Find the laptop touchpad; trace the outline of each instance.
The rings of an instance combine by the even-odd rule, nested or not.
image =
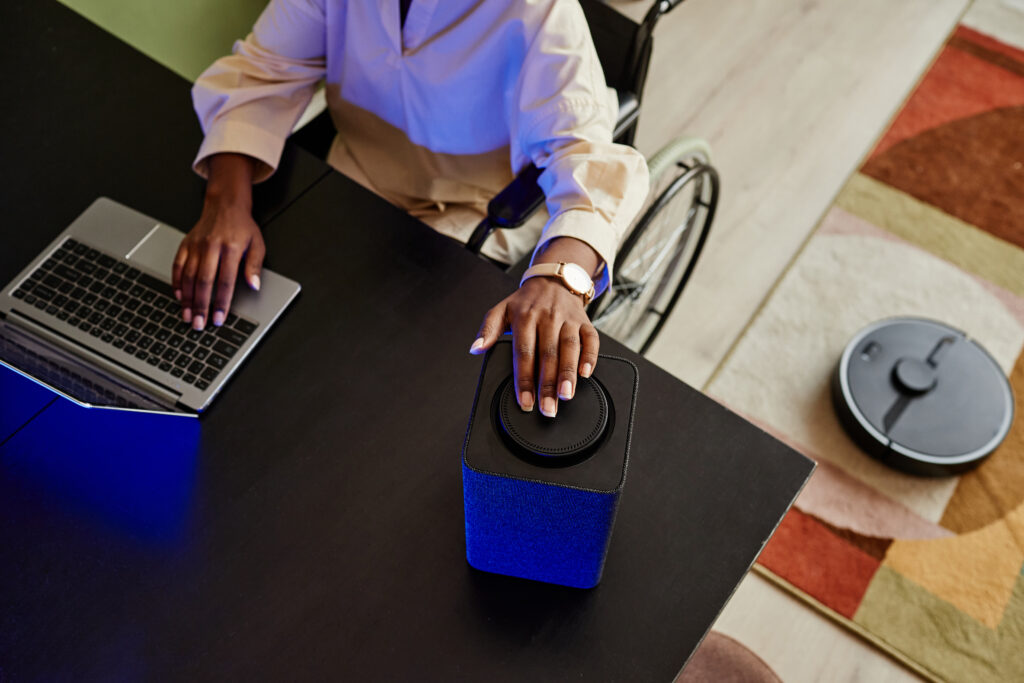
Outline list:
[[[172,263],[184,234],[177,230],[160,224],[152,230],[125,255],[128,260],[136,263],[141,267],[161,276],[166,281],[170,281]]]

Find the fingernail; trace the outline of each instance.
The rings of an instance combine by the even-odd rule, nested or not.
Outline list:
[[[182,297],[181,290],[174,290],[174,295],[177,300],[180,301]]]
[[[485,340],[481,337],[475,340],[470,349],[470,354],[476,355],[480,353],[482,349]]]
[[[187,308],[183,308],[182,312],[183,320],[187,323],[191,323],[192,313],[191,309],[186,307]]]
[[[568,400],[572,398],[572,383],[568,380],[564,380],[560,387],[559,393],[559,397],[563,400]]]
[[[556,399],[549,397],[544,397],[541,401],[540,413],[547,417],[555,417],[557,410],[557,403]]]
[[[225,314],[220,310],[218,310],[213,313],[212,320],[214,326],[219,327],[223,325],[225,318]]]
[[[592,367],[590,363],[584,363],[580,370],[580,375],[585,378],[589,378],[592,372]]]
[[[520,406],[523,411],[528,412],[532,411],[533,407],[533,397],[531,393],[527,391],[522,391],[520,399]]]
[[[205,324],[204,315],[196,315],[193,321],[193,329],[199,331],[203,330]]]
[[[251,288],[256,291],[260,290],[261,283],[259,275],[252,275],[249,279],[249,283]]]

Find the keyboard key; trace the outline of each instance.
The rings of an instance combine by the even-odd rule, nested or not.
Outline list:
[[[78,316],[84,320],[91,316],[94,311],[86,306],[81,306],[76,312]]]
[[[139,307],[137,311],[138,315],[148,318],[151,314],[153,310],[151,306],[147,304],[144,304]]]
[[[75,287],[72,293],[70,295],[72,299],[81,300],[87,293],[85,289],[81,287]]]
[[[182,378],[184,381],[191,384],[192,383],[197,379],[196,375],[190,373],[186,373]]]
[[[159,326],[154,323],[150,322],[145,325],[143,329],[144,334],[150,335],[154,335],[160,329]]]
[[[13,293],[14,298],[21,299],[25,297],[25,291],[21,289],[16,289]]]
[[[165,315],[162,311],[154,311],[149,317],[150,321],[154,323],[160,323],[164,319]]]
[[[125,304],[124,306],[127,310],[134,311],[139,307],[140,303],[139,299],[130,298]]]
[[[213,345],[217,338],[212,334],[206,332],[200,341],[200,345],[207,348]]]
[[[123,306],[127,302],[128,298],[126,294],[122,293],[117,293],[113,298],[113,302],[119,306]]]
[[[169,315],[162,320],[161,325],[169,330],[177,325],[178,320],[174,317]]]
[[[158,295],[152,303],[154,309],[162,311],[165,309],[170,302],[167,298]]]
[[[205,360],[209,353],[208,349],[200,347],[193,353],[193,357],[199,360]]]
[[[182,354],[177,357],[177,358],[174,362],[177,367],[184,368],[190,364],[191,360],[189,356]]]
[[[231,344],[238,346],[240,346],[245,343],[247,336],[233,329],[225,327],[219,327],[216,332],[217,336]]]
[[[237,352],[237,348],[223,341],[218,341],[213,345],[213,350],[229,358],[233,356]]]
[[[100,255],[97,261],[99,264],[105,268],[110,268],[116,263],[115,259],[107,255]]]
[[[46,311],[49,315],[54,315],[60,310],[59,307],[53,304],[49,304],[51,305],[47,306]]]
[[[87,289],[93,284],[93,280],[91,277],[83,275],[79,279],[76,284],[83,289]]]
[[[212,354],[207,361],[209,364],[211,366],[218,369],[223,369],[227,365],[228,359],[216,354]]]
[[[66,296],[62,294],[58,294],[52,301],[55,306],[62,307],[70,300]]]
[[[145,290],[141,296],[142,300],[147,303],[153,302],[156,298],[156,293],[152,290]]]
[[[69,316],[69,314],[65,311],[61,311],[57,313],[57,318],[62,321],[66,320]]]
[[[61,260],[70,254],[69,253],[62,244],[53,254],[54,259]]]
[[[111,317],[117,318],[122,312],[122,310],[119,306],[113,305],[106,310],[106,314]]]
[[[53,289],[41,284],[34,287],[33,292],[37,298],[39,298],[45,301],[49,301],[55,297],[57,293]]]
[[[32,294],[27,294],[24,300],[26,304],[34,304],[37,300],[36,296]]]
[[[174,330],[178,334],[183,335],[188,333],[191,328],[190,324],[180,320]]]
[[[74,253],[78,255],[83,255],[87,252],[89,248],[84,244],[78,243],[74,248]]]
[[[167,342],[169,346],[173,348],[177,348],[181,346],[181,345],[184,340],[184,338],[179,335],[173,335]]]
[[[155,337],[160,341],[167,341],[170,336],[170,329],[162,328],[156,331]]]
[[[124,324],[119,324],[114,328],[113,333],[117,336],[123,336],[130,329]]]
[[[132,355],[136,354],[137,349],[134,345],[130,344],[129,344],[123,347],[125,348],[123,349],[127,354]]]
[[[101,323],[102,329],[106,331],[110,331],[114,329],[116,325],[116,320],[109,317],[105,317]]]
[[[89,332],[92,327],[93,326],[89,323],[84,321],[80,323],[79,322],[78,328],[83,331],[85,332]]]
[[[112,270],[116,273],[120,274],[125,272],[128,268],[126,264],[122,262],[114,262],[116,263],[112,266]]]
[[[116,295],[117,291],[116,289],[110,286],[105,286],[101,292],[100,291],[101,296],[109,300],[113,298]]]
[[[34,271],[29,275],[28,279],[32,281],[39,281],[44,277],[45,273],[44,269],[39,268]]]
[[[198,341],[202,337],[203,331],[191,329],[186,336],[189,340]]]
[[[212,367],[208,367],[202,372],[201,377],[207,381],[211,381],[215,380],[220,371]]]
[[[195,342],[189,341],[185,341],[180,348],[180,352],[188,354],[192,354],[192,353],[196,348]]]
[[[75,269],[84,274],[90,276],[98,270],[97,265],[87,260],[80,259],[74,266]]]
[[[106,311],[109,306],[109,302],[101,298],[95,305],[95,309],[99,311]]]
[[[235,313],[229,312],[225,319],[225,326],[234,327],[238,319],[237,315]]]
[[[103,321],[105,316],[100,312],[97,311],[92,314],[89,319],[89,322],[94,325],[98,325]]]
[[[121,349],[125,344],[125,340],[123,339],[115,339],[115,340],[112,345],[116,348]]]
[[[257,325],[244,319],[240,319],[232,326],[237,330],[247,336],[251,335],[257,328]]]
[[[101,336],[102,341],[106,343],[111,343],[114,339],[114,337],[110,332],[103,334],[102,338]]]
[[[69,250],[73,250],[74,248],[78,247],[80,243],[76,240],[72,238],[66,238],[62,244],[62,248]]]
[[[88,306],[92,306],[99,298],[93,293],[89,293],[82,297],[82,303]]]
[[[177,367],[173,367],[171,371],[171,374],[175,377],[179,377],[180,379],[184,373],[184,372],[181,368]]]
[[[166,361],[173,361],[178,357],[178,353],[174,348],[169,348],[162,354],[162,358]]]
[[[159,341],[156,341],[152,346],[151,350],[150,348],[151,353],[159,355],[163,354],[166,349],[167,349],[166,345]]]
[[[66,321],[72,326],[73,326],[77,327],[81,322],[80,318],[72,316]]]
[[[132,282],[125,276],[115,287],[123,293],[128,291],[132,286]]]
[[[59,277],[72,282],[76,282],[81,276],[79,272],[61,263],[60,265],[56,266],[53,272]]]
[[[125,272],[125,277],[131,280],[135,280],[136,278],[140,276],[141,272],[135,268],[131,267]]]
[[[170,315],[175,316],[179,315],[181,311],[181,305],[176,301],[170,301],[166,306],[164,310]]]
[[[102,281],[94,281],[89,288],[90,293],[98,294],[104,290],[106,286]]]
[[[103,332],[102,332],[101,328],[97,327],[93,327],[89,332],[91,336],[96,337],[98,337],[97,338],[101,336]]]
[[[208,382],[204,380],[200,379],[193,384],[202,391],[205,391],[209,386]]]
[[[93,275],[94,279],[106,282],[105,281],[110,274],[109,271],[103,268],[99,268]]]
[[[190,373],[197,374],[201,372],[205,366],[202,362],[198,361],[194,361],[189,365],[188,369]]]
[[[138,331],[132,330],[125,335],[125,339],[130,343],[136,342],[142,335]]]
[[[85,258],[92,260],[96,260],[100,256],[100,252],[95,249],[91,248],[86,251]]]
[[[131,321],[134,315],[131,311],[125,310],[120,315],[118,318],[119,322],[123,323],[127,323]]]
[[[161,362],[160,362],[159,366],[160,370],[166,372],[170,371],[172,367],[173,367],[171,363],[165,361]]]
[[[65,280],[58,288],[58,292],[59,291],[64,294],[68,294],[72,292],[74,288],[74,284]]]
[[[132,328],[136,329],[140,329],[147,323],[146,319],[140,316],[135,316],[129,324]]]
[[[170,299],[174,299],[173,290],[170,284],[146,274],[142,273],[138,277],[137,281],[141,284]]]
[[[115,273],[111,273],[105,280],[106,284],[112,287],[115,287],[121,283],[121,277]]]
[[[38,300],[33,304],[36,308],[40,310],[44,310],[48,305],[47,301],[43,300],[39,299],[41,300]]]
[[[152,366],[157,366],[160,362],[159,358],[151,354],[146,360],[147,363]]]
[[[49,287],[54,288],[58,287],[62,282],[61,278],[51,274],[46,274],[42,280],[43,284]]]
[[[51,270],[57,266],[58,262],[52,258],[47,258],[40,267],[46,270]]]
[[[148,350],[153,343],[153,339],[147,336],[143,336],[139,341],[138,339],[137,346],[141,349]]]
[[[138,350],[135,355],[137,359],[143,360],[147,360],[149,356],[148,352],[144,350]]]
[[[140,285],[136,284],[131,289],[129,293],[133,297],[140,297],[144,293],[145,289]]]

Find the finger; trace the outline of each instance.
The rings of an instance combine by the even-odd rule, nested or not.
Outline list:
[[[567,322],[562,325],[559,337],[558,384],[558,397],[563,400],[570,400],[575,394],[577,371],[581,347],[578,324]]]
[[[257,229],[249,245],[247,252],[244,271],[247,284],[253,291],[260,291],[261,281],[260,275],[266,251],[264,241],[259,231]]]
[[[534,375],[535,367],[536,325],[533,315],[527,314],[517,317],[512,326],[513,342],[513,359],[516,395],[521,409],[528,412],[533,409],[536,395]]]
[[[217,277],[217,273],[220,260],[220,243],[213,243],[204,248],[202,254],[202,260],[199,265],[195,279],[192,300],[192,327],[196,330],[204,329],[208,316],[209,307]]]
[[[537,341],[538,345],[537,351],[539,363],[539,380],[540,412],[547,417],[555,417],[558,406],[559,339],[561,326],[552,319],[547,318],[538,327]]]
[[[172,286],[176,298],[180,301],[181,297],[181,283],[182,273],[189,256],[189,248],[187,239],[183,239],[180,244],[172,263],[172,270],[171,274]]]
[[[186,323],[191,323],[192,317],[193,297],[197,273],[201,262],[201,253],[193,243],[188,252],[187,259],[181,271],[181,304],[182,308],[181,312],[182,318]]]
[[[498,338],[507,328],[506,317],[506,304],[502,302],[486,313],[476,338],[470,349],[470,353],[475,355],[482,354],[492,346]]]
[[[596,330],[592,324],[588,322],[583,325],[580,329],[581,348],[579,362],[579,375],[586,378],[591,376],[597,364],[600,344],[600,338]]]
[[[211,322],[218,327],[222,326],[229,310],[233,296],[238,269],[242,254],[239,248],[235,247],[225,246],[220,253],[220,262],[212,311]]]

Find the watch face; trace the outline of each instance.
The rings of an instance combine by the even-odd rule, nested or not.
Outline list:
[[[563,269],[563,275],[567,284],[574,290],[581,293],[587,293],[593,285],[592,280],[583,268],[575,264],[566,264]]]

